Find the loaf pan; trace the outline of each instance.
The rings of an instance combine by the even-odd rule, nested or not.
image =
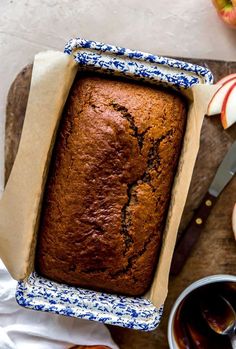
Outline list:
[[[104,293],[70,286],[54,282],[42,277],[33,271],[26,279],[19,281],[16,292],[16,300],[22,306],[32,309],[101,322],[139,330],[149,331],[154,329],[159,325],[163,310],[163,306],[159,301],[153,301],[160,296],[153,291],[157,289],[152,287],[146,296],[142,297],[129,297],[118,295]],[[93,70],[115,75],[123,75],[130,79],[135,79],[168,86],[180,90],[184,94],[188,95],[192,87],[201,84],[203,85],[212,83],[213,79],[211,72],[206,68],[169,58],[157,56],[137,51],[77,38],[69,41],[65,47],[65,54],[72,56],[78,65],[78,69]],[[165,254],[162,250],[160,258],[165,258]],[[156,284],[161,283],[161,279],[155,281]],[[175,205],[172,201],[171,206]],[[167,289],[166,285],[162,286]]]

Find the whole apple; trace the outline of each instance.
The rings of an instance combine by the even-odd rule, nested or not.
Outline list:
[[[213,3],[221,19],[232,28],[236,29],[236,0],[212,0]]]

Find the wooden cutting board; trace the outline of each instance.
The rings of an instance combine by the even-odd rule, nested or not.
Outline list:
[[[169,348],[167,340],[167,323],[170,310],[179,293],[191,283],[204,276],[223,273],[236,274],[236,243],[233,237],[231,225],[231,215],[233,206],[236,201],[236,176],[220,196],[210,216],[199,240],[183,269],[178,276],[170,278],[169,293],[165,306],[163,319],[160,326],[153,332],[146,333],[115,327],[109,326],[113,337],[121,349],[157,349],[165,349]],[[213,178],[215,173],[227,150],[236,138],[236,124],[224,132],[218,117],[206,117],[204,121],[201,136],[201,144],[193,175],[188,197],[181,222],[180,233],[191,219],[194,209],[196,209],[208,188]],[[22,70],[16,78],[9,91],[6,113],[6,136],[5,147],[6,153],[5,166],[6,182],[10,172],[18,148],[28,97],[32,68],[31,64]],[[226,62],[206,60],[187,60],[207,67],[213,72],[216,82],[224,76],[236,71],[236,62]]]

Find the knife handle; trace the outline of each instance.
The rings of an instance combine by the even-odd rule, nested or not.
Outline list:
[[[208,192],[207,192],[200,205],[197,210],[196,210],[192,219],[182,234],[176,246],[173,257],[172,262],[171,269],[170,271],[171,275],[177,275],[181,270],[190,253],[192,248],[197,241],[203,228],[206,221],[215,203],[217,198],[213,196]]]

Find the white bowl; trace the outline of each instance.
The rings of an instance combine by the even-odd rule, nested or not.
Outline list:
[[[218,282],[236,282],[236,276],[230,275],[218,274],[220,275],[214,275],[205,277],[199,280],[198,280],[190,285],[185,289],[184,290],[177,299],[173,306],[169,317],[168,326],[168,341],[170,349],[179,349],[179,347],[176,342],[174,337],[173,326],[175,315],[178,308],[180,304],[186,297],[189,294],[194,290],[205,285]]]

